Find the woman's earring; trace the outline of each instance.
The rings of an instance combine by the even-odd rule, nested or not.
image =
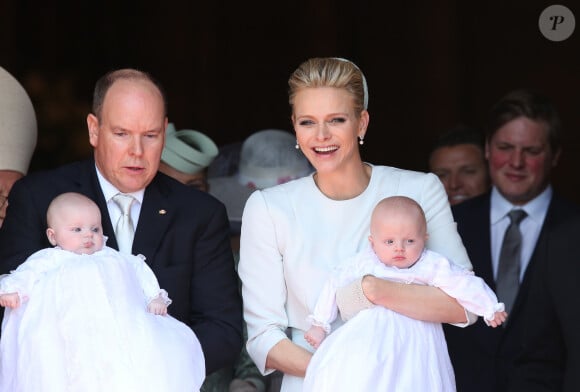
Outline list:
[[[298,143],[298,141],[296,141],[296,143],[295,147],[297,150],[301,148],[300,147]]]
[[[363,141],[364,137],[363,136],[359,136],[359,145],[363,145],[364,143],[364,139]]]

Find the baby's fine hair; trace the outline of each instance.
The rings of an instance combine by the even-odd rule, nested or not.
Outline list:
[[[377,215],[377,213],[386,209],[393,210],[391,209],[402,210],[413,210],[419,215],[420,215],[426,226],[426,220],[424,212],[421,206],[413,199],[409,197],[405,196],[391,196],[385,198],[378,202],[373,211],[371,220]]]
[[[93,206],[100,212],[100,211],[97,205],[93,200],[86,196],[82,194],[75,192],[68,192],[57,195],[51,202],[48,207],[47,212],[47,223],[50,228],[53,223],[55,218],[58,218],[60,210],[64,207],[85,208]]]

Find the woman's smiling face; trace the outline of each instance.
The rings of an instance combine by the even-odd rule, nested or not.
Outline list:
[[[361,159],[358,147],[357,137],[364,137],[368,121],[368,113],[364,110],[359,117],[354,111],[352,94],[343,89],[328,87],[304,88],[297,92],[294,98],[292,119],[298,143],[301,149],[307,158],[319,173],[338,171],[352,164],[360,164]]]

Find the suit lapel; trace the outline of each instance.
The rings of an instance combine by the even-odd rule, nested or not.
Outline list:
[[[495,283],[491,260],[490,215],[489,217],[490,201],[490,192],[484,196],[479,197],[463,203],[452,209],[458,223],[458,231],[465,245],[472,263],[475,274],[480,277],[495,291]]]
[[[146,188],[133,244],[133,252],[136,254],[143,254],[146,258],[146,262],[150,265],[154,265],[154,258],[156,251],[159,247],[165,233],[168,229],[170,222],[174,220],[175,208],[170,202],[168,189],[164,187],[158,176],[156,176],[150,185]]]

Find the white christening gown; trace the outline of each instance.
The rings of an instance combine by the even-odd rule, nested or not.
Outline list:
[[[205,364],[202,350],[198,339],[189,327],[171,316],[154,315],[147,311],[147,303],[161,293],[166,296],[166,292],[160,289],[154,274],[141,257],[121,254],[110,248],[106,247],[91,255],[80,255],[57,248],[46,249],[36,252],[14,271],[0,279],[0,294],[18,292],[22,299],[21,306],[15,309],[5,308],[0,345],[0,392],[173,392],[198,391],[205,376]]]
[[[303,392],[415,392],[419,391],[440,392],[452,392],[456,390],[454,374],[441,324],[412,319],[381,306],[374,306],[360,312],[326,338],[315,352],[308,366],[303,386]],[[483,280],[467,270],[453,264],[435,252],[425,250],[420,258],[412,267],[405,269],[384,266],[371,250],[367,249],[342,266],[324,287],[313,313],[308,320],[330,331],[330,324],[337,315],[335,297],[336,289],[359,277],[368,274],[401,282],[432,285],[440,288],[454,298],[468,310],[489,320],[493,318],[495,311],[503,311],[504,307]]]

